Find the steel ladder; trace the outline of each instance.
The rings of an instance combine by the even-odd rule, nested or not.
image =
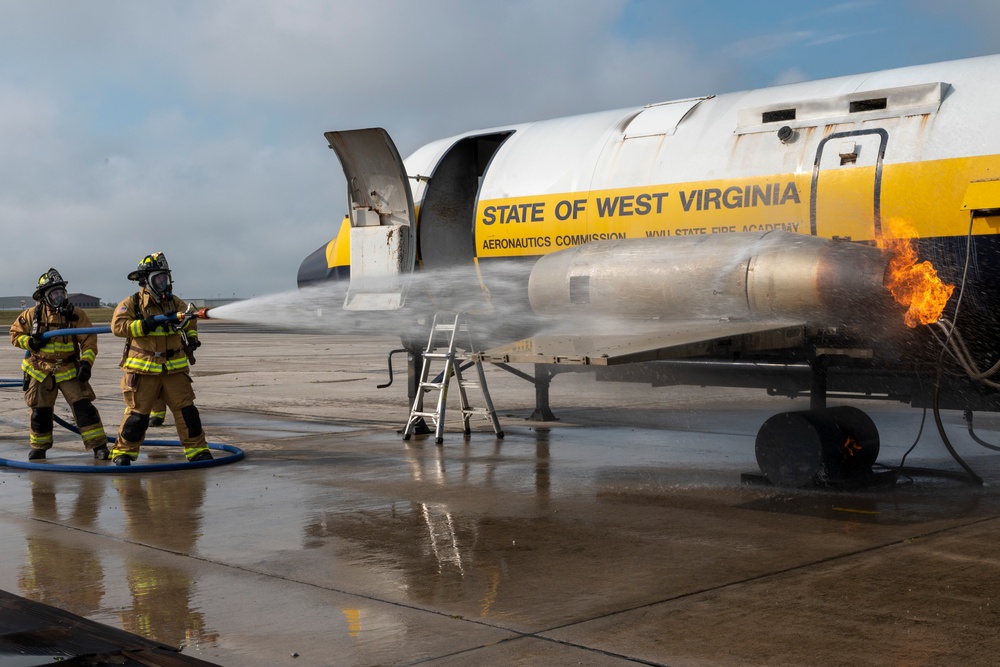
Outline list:
[[[439,445],[443,443],[443,430],[449,384],[452,376],[456,378],[459,390],[465,435],[471,434],[470,419],[475,415],[488,418],[498,439],[504,437],[488,390],[482,363],[475,354],[467,319],[463,312],[458,312],[451,321],[448,313],[436,313],[432,321],[427,345],[423,353],[423,361],[416,394],[407,423],[403,431],[403,440],[409,440],[421,417],[431,419],[435,425],[435,442]],[[486,407],[470,407],[467,390],[477,388],[481,391]],[[462,361],[475,366],[479,381],[468,380],[463,377]],[[424,409],[424,395],[433,391],[438,391],[435,410],[429,411]],[[432,363],[444,361],[444,369],[433,380],[429,380]],[[443,346],[439,344],[446,339],[447,343]],[[460,333],[465,340],[459,340]]]

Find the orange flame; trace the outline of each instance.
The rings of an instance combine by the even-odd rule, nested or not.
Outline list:
[[[877,245],[889,261],[885,285],[897,302],[908,308],[904,318],[906,325],[912,328],[936,322],[940,318],[946,304],[954,290],[954,285],[946,284],[938,277],[936,270],[929,261],[919,262],[911,241],[918,236],[913,226],[905,220],[890,220],[885,227],[885,235],[876,238]]]
[[[843,445],[843,453],[845,458],[853,457],[856,453],[860,452],[861,448],[854,436],[848,435]]]

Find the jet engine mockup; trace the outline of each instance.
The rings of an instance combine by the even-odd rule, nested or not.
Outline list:
[[[889,311],[899,320],[898,309],[884,285],[887,259],[874,247],[780,231],[754,233],[733,233],[671,238],[651,238],[602,241],[566,249],[540,258],[530,273],[528,291],[532,310],[543,316],[607,316],[630,319],[687,320],[801,320],[815,327],[870,324]]]

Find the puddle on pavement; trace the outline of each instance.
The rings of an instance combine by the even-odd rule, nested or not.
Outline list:
[[[758,521],[752,517],[794,514],[816,534],[815,558],[864,544],[866,523],[905,524],[997,511],[995,496],[942,484],[889,494],[831,494],[746,488],[738,480],[753,457],[748,438],[622,428],[574,429],[510,427],[503,442],[477,432],[469,440],[448,432],[443,448],[424,438],[405,443],[392,431],[321,437],[358,430],[339,425],[225,413],[214,415],[216,427],[244,437],[317,436],[283,443],[264,455],[224,468],[139,475],[51,475],[33,471],[11,475],[0,491],[7,514],[23,518],[0,549],[4,559],[3,585],[24,595],[171,645],[214,646],[226,642],[226,615],[267,601],[268,618],[292,625],[302,616],[301,599],[317,594],[316,618],[326,617],[332,642],[351,640],[375,622],[397,629],[384,639],[391,646],[410,628],[396,614],[370,609],[380,599],[505,624],[532,622],[552,626],[577,615],[602,613],[609,599],[622,608],[761,571],[754,558],[777,570],[797,564],[795,549],[775,551],[771,545],[788,530],[782,520]],[[831,546],[827,518],[860,523]],[[87,455],[61,442],[58,456],[83,460]],[[25,456],[26,450],[10,446],[1,456]],[[169,426],[154,435],[167,440]],[[357,606],[342,603],[348,593]]]
[[[347,432],[358,430],[358,426],[279,418],[270,416],[256,416],[249,413],[213,412],[205,418],[207,433],[212,429],[230,431],[248,439],[282,439],[314,434],[327,434]],[[169,423],[159,431],[175,432]]]

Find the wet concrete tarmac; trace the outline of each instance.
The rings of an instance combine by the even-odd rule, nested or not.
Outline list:
[[[535,395],[529,384],[497,368],[487,369],[490,387],[506,437],[498,441],[485,420],[466,438],[453,409],[441,447],[425,436],[404,443],[397,433],[408,416],[403,378],[384,390],[386,355],[398,339],[224,332],[205,327],[194,382],[210,441],[240,446],[247,458],[229,466],[172,472],[81,474],[0,468],[0,588],[176,647],[193,656],[223,665],[626,665],[884,665],[995,664],[1000,645],[1000,492],[1000,455],[974,445],[958,412],[943,415],[956,449],[988,484],[977,488],[943,476],[919,475],[888,488],[859,491],[785,490],[741,483],[741,473],[756,471],[753,438],[770,415],[808,405],[747,390],[648,387],[597,383],[587,374],[559,376],[552,385],[552,405],[560,422],[528,422]],[[897,404],[864,402],[882,437],[881,463],[896,465],[920,432],[921,411]],[[0,390],[0,458],[26,458],[28,413],[18,388]],[[117,343],[104,337],[93,380],[108,430],[121,418]],[[907,466],[956,471],[929,416]],[[70,463],[108,467],[87,457],[73,434],[59,431],[49,466]],[[1000,417],[976,416],[977,436],[1000,442]],[[140,462],[178,462],[177,449],[147,447]],[[17,377],[20,359],[14,350],[0,357],[0,377]],[[150,437],[174,438],[170,428],[151,430]]]

